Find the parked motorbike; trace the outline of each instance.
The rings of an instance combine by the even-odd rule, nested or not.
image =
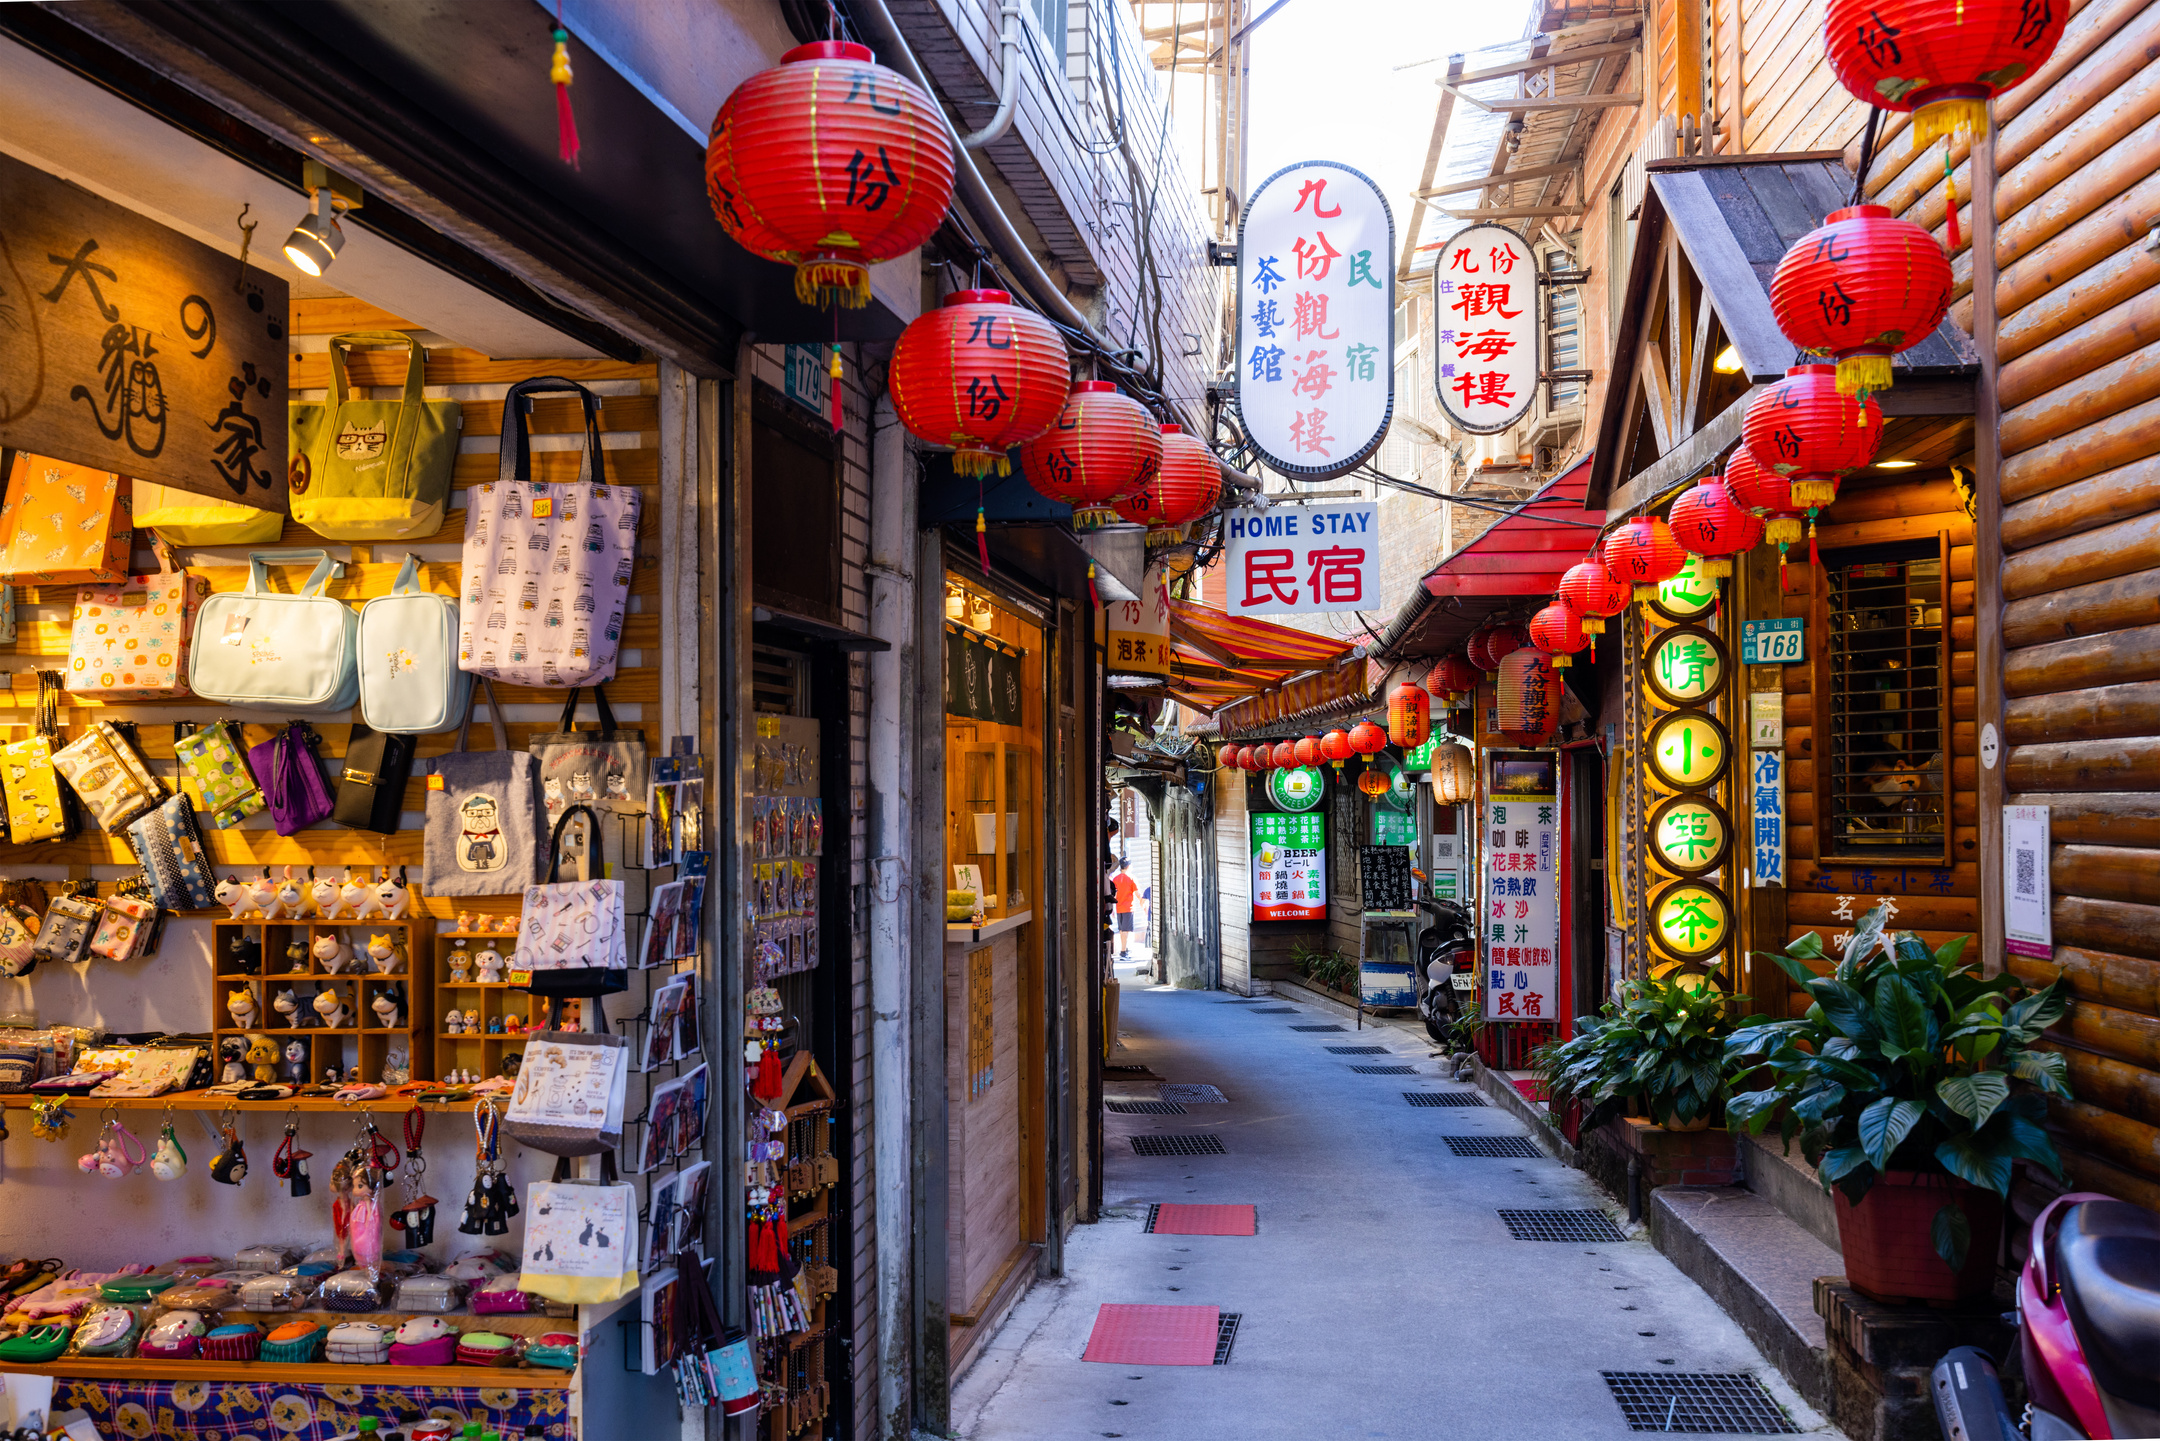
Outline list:
[[[1938,1362],[1932,1373],[1932,1396],[1945,1441],[2097,1441],[2160,1436],[2160,1248],[2160,1214],[2095,1193],[2073,1193],[2052,1201],[2033,1221],[2030,1252],[2017,1286],[2021,1358],[2029,1399],[2022,1422],[2011,1414],[1993,1360],[1977,1347],[1957,1347]]]
[[[1419,962],[1416,973],[1417,1009],[1434,1041],[1453,1046],[1458,1038],[1454,1029],[1468,1005],[1474,1002],[1476,943],[1469,909],[1452,901],[1421,897],[1415,903],[1429,921],[1419,940]]]

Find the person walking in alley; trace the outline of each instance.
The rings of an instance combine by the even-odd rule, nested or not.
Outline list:
[[[1111,883],[1114,894],[1117,931],[1116,953],[1121,957],[1126,955],[1134,929],[1134,900],[1141,889],[1128,873],[1126,861],[1120,860],[1115,869]]]

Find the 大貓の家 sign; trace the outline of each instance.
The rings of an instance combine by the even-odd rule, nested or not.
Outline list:
[[[1361,172],[1335,162],[1307,161],[1278,170],[1256,189],[1241,214],[1238,247],[1237,407],[1244,427],[1266,466],[1286,474],[1324,479],[1348,471],[1376,451],[1390,424],[1393,396],[1394,229],[1390,210],[1379,188]]]
[[[287,401],[289,288],[284,281],[20,161],[0,155],[0,445],[261,509],[287,511]]]
[[[1463,229],[1445,243],[1436,258],[1434,272],[1435,347],[1432,368],[1438,401],[1450,422],[1474,433],[1497,433],[1514,425],[1531,407],[1540,375],[1540,296],[1536,278],[1536,258],[1529,243],[1512,229],[1498,224],[1476,224]]]
[[[1223,522],[1229,569],[1226,608],[1231,615],[1283,614],[1372,608],[1379,596],[1379,505],[1378,504],[1288,505],[1227,511]]]

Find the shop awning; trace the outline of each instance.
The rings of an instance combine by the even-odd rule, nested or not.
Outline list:
[[[1230,616],[1227,612],[1199,602],[1171,600],[1172,673],[1167,682],[1168,692],[1182,703],[1212,714],[1342,661],[1355,648],[1339,637],[1322,636],[1256,619]]]
[[[1277,685],[1235,702],[1216,713],[1222,736],[1227,739],[1288,725],[1325,713],[1374,703],[1389,667],[1353,654],[1325,670]]]

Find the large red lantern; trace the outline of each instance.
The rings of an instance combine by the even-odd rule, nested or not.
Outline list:
[[[1083,381],[1074,385],[1052,428],[1023,445],[1021,462],[1030,485],[1047,498],[1074,506],[1074,527],[1085,532],[1116,521],[1114,502],[1140,491],[1158,472],[1162,458],[1162,435],[1151,412],[1106,381]]]
[[[1528,644],[1528,630],[1518,622],[1504,621],[1492,623],[1473,633],[1466,643],[1466,653],[1473,664],[1487,672],[1496,671],[1507,654]]]
[[[1620,614],[1629,602],[1632,592],[1627,584],[1614,578],[1594,552],[1564,573],[1557,589],[1558,598],[1578,615],[1583,633],[1592,636],[1603,633],[1605,618]]]
[[[1429,697],[1423,688],[1406,680],[1389,691],[1387,740],[1406,752],[1424,744],[1431,734]]]
[[[1702,559],[1698,572],[1707,577],[1727,577],[1733,572],[1730,557],[1751,547],[1761,537],[1760,527],[1716,475],[1706,476],[1672,503],[1667,523],[1677,543]]]
[[[1832,210],[1822,226],[1797,241],[1780,262],[1770,283],[1771,306],[1780,331],[1803,351],[1829,355],[1836,361],[1837,389],[1843,395],[1863,395],[1892,385],[1891,355],[1923,342],[1943,319],[1952,296],[1952,270],[1947,257],[1930,232],[1876,204]]]
[[[1538,611],[1529,626],[1533,646],[1551,657],[1554,667],[1566,667],[1572,664],[1571,656],[1589,644],[1581,619],[1573,609],[1563,601],[1557,600]]]
[[[1315,736],[1308,736],[1296,740],[1293,750],[1294,757],[1300,766],[1315,766],[1321,763],[1320,740]]]
[[[1299,764],[1296,754],[1295,743],[1287,739],[1278,743],[1273,747],[1272,758],[1274,766],[1281,769],[1289,769]]]
[[[1558,728],[1561,699],[1561,680],[1550,656],[1534,648],[1524,648],[1503,659],[1497,678],[1497,724],[1503,740],[1515,746],[1541,746],[1548,743]]]
[[[1350,729],[1347,739],[1352,752],[1362,756],[1376,755],[1388,745],[1388,738],[1385,730],[1369,721],[1361,721]]]
[[[1813,511],[1835,502],[1838,478],[1873,462],[1883,429],[1880,408],[1870,396],[1855,400],[1838,393],[1833,365],[1809,364],[1788,368],[1786,379],[1758,394],[1750,403],[1742,424],[1743,441],[1760,464],[1790,478],[1792,506]]]
[[[1333,729],[1319,739],[1319,750],[1322,757],[1332,764],[1339,775],[1343,763],[1354,753],[1350,743],[1348,733],[1340,729]]]
[[[756,74],[733,90],[714,118],[706,154],[707,193],[720,224],[733,239],[759,256],[795,265],[795,295],[806,305],[866,306],[870,300],[869,266],[917,250],[943,222],[954,188],[954,157],[946,123],[934,100],[900,74],[876,64],[867,45],[820,41],[786,51],[779,66]]]
[[[1451,705],[1466,704],[1482,679],[1482,674],[1462,652],[1451,652],[1439,661],[1427,678],[1427,686],[1435,696],[1445,696]]]
[[[1658,585],[1684,569],[1687,557],[1665,521],[1652,517],[1640,517],[1625,523],[1607,536],[1600,555],[1609,574],[1632,585],[1636,600],[1654,599]]]
[[[1800,539],[1803,533],[1802,518],[1792,505],[1790,481],[1786,477],[1764,467],[1744,444],[1735,449],[1727,459],[1723,479],[1737,504],[1765,526],[1765,534],[1770,542],[1779,546],[1781,558],[1786,547]]]
[[[1214,454],[1206,444],[1173,423],[1160,426],[1161,458],[1157,474],[1144,485],[1115,503],[1116,513],[1125,521],[1149,525],[1151,542],[1174,538],[1169,533],[1206,515],[1215,505],[1221,490],[1221,471]]]
[[[1887,109],[1913,112],[1912,144],[1917,149],[1950,134],[1979,135],[1986,127],[1987,101],[2029,78],[2051,55],[2062,36],[2072,6],[2046,0],[1829,0],[1825,14],[1825,43],[1831,67],[1846,90],[1865,103]]]
[[[900,422],[919,439],[953,449],[953,469],[961,475],[1009,474],[1008,448],[1042,435],[1057,418],[1066,394],[1070,366],[1062,339],[1046,319],[1012,304],[1009,293],[995,290],[954,291],[940,307],[911,321],[898,341],[890,365],[889,387]]]

